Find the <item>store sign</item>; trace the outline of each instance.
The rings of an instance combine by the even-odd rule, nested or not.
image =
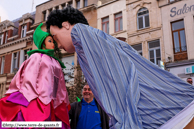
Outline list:
[[[170,12],[171,12],[170,16],[173,17],[177,15],[186,14],[184,13],[192,12],[193,11],[194,13],[194,5],[187,6],[187,4],[186,4],[182,7],[184,8],[178,9],[175,7],[172,8]]]
[[[189,66],[191,67],[186,67],[185,70],[185,74],[190,74],[194,73],[194,66]]]
[[[159,67],[162,67],[160,68],[165,69],[164,66],[164,62],[160,60],[159,63]]]

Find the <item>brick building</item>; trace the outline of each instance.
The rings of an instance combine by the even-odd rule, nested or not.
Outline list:
[[[22,63],[28,58],[27,51],[31,50],[33,41],[32,43],[33,38],[32,37],[34,30],[31,29],[31,25],[32,26],[34,22],[35,12],[33,13],[28,13],[23,15],[22,17],[12,21],[6,20],[1,22],[0,25],[0,98],[1,98],[8,88],[11,81],[17,71]]]

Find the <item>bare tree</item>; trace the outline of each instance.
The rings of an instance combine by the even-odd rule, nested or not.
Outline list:
[[[77,100],[77,98],[75,97],[82,98],[82,92],[81,94],[83,86],[86,84],[86,81],[80,66],[78,62],[78,65],[76,66],[72,66],[72,68],[70,70],[72,71],[70,75],[70,73],[64,73],[65,77],[65,82],[66,80],[67,87],[66,87],[68,92],[70,103],[78,101]],[[67,62],[66,64],[68,64]],[[77,74],[74,74],[75,73]]]

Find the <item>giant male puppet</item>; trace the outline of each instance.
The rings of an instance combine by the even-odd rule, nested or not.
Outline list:
[[[76,51],[78,60],[84,74],[93,92],[96,99],[110,117],[110,128],[119,129],[132,129],[165,128],[165,124],[170,123],[167,127],[170,127],[174,121],[170,122],[171,118],[175,119],[175,124],[177,121],[177,117],[180,118],[182,110],[183,112],[193,111],[188,109],[189,103],[192,107],[194,95],[194,87],[168,72],[155,65],[140,55],[129,45],[125,42],[119,40],[107,34],[102,31],[89,26],[87,21],[81,12],[69,6],[62,10],[56,10],[51,12],[46,23],[48,29],[57,43],[59,47],[71,53]],[[192,117],[188,120],[186,115],[183,119],[186,121],[180,127],[185,127],[190,121]]]

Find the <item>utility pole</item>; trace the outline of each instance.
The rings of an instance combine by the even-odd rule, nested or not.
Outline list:
[[[32,5],[31,12],[33,12],[34,0],[32,0]]]

